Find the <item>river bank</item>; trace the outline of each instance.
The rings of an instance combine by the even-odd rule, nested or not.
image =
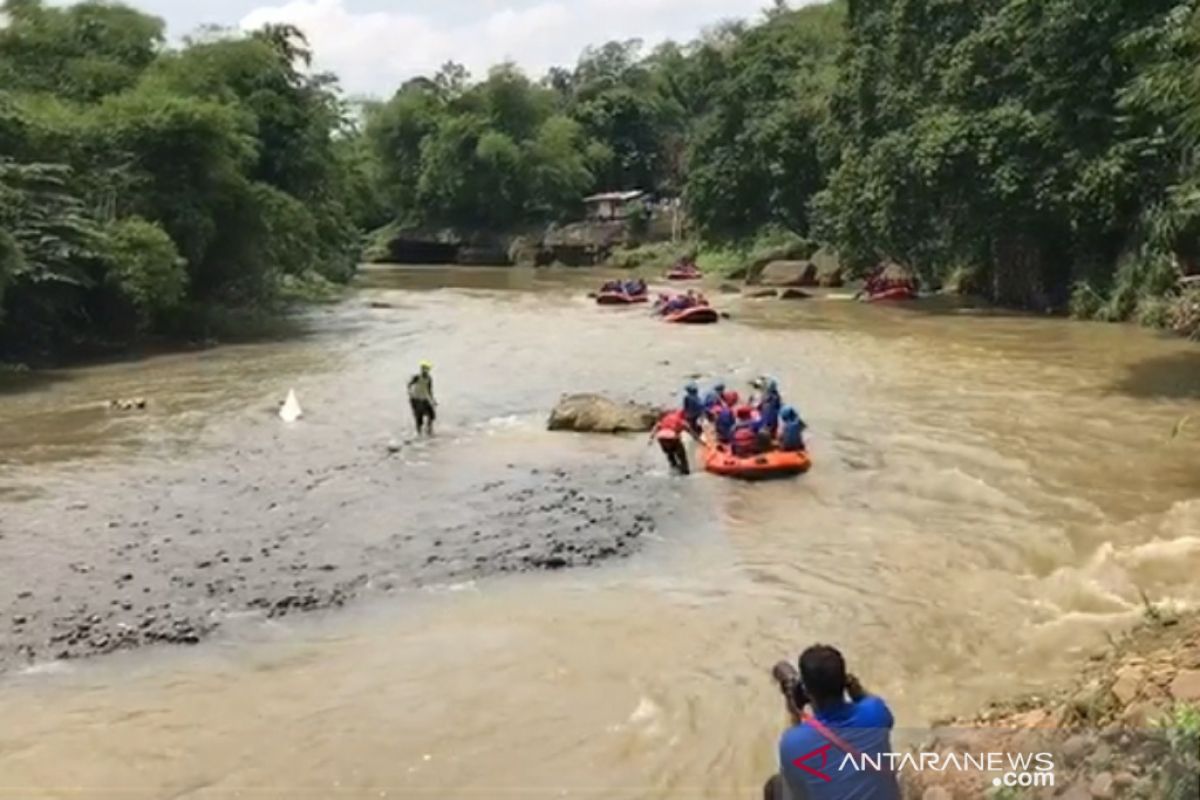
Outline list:
[[[1191,798],[1200,793],[1200,613],[1176,613],[1148,605],[1146,619],[1102,649],[1096,651],[1077,676],[1051,693],[1009,699],[991,704],[979,714],[943,721],[921,751],[942,757],[955,752],[1052,752],[1054,785],[1012,791],[1004,797],[1064,797],[1073,800],[1110,800],[1114,798],[1175,799]],[[902,771],[906,796],[928,800],[968,800],[995,792],[993,775],[982,772],[950,775]]]

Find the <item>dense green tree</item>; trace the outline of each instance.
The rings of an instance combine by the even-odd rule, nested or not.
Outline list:
[[[18,91],[47,92],[77,100],[90,100],[128,88],[136,82],[141,72],[154,61],[164,41],[163,22],[124,6],[88,1],[62,8],[49,7],[36,0],[6,0],[0,11],[10,22],[0,28],[0,87]]]
[[[833,65],[839,48],[842,14],[840,5],[808,7],[797,11],[777,10],[762,25],[744,30],[721,52],[721,67],[708,66],[709,73],[718,72],[719,80],[709,79],[707,103],[691,137],[687,160],[686,198],[694,220],[704,233],[718,237],[744,237],[769,224],[806,236],[809,231],[808,208],[811,197],[826,183],[819,145],[835,76]]]
[[[94,342],[120,342],[161,330],[181,331],[181,321],[212,304],[272,305],[284,276],[314,273],[343,280],[353,272],[359,224],[377,224],[382,215],[370,192],[357,193],[376,176],[330,76],[310,73],[308,45],[294,27],[270,26],[248,35],[213,31],[175,51],[164,47],[161,21],[122,6],[91,2],[60,9],[32,0],[11,0],[3,7],[9,23],[0,30],[0,344],[0,357],[53,351]]]
[[[846,47],[831,107],[837,166],[816,202],[821,236],[833,242],[850,261],[866,265],[887,257],[903,261],[933,279],[964,266],[976,273],[979,288],[1001,303],[1044,308],[1063,306],[1072,287],[1080,282],[1106,293],[1117,278],[1117,264],[1146,243],[1146,211],[1162,208],[1185,162],[1177,133],[1181,110],[1173,105],[1171,84],[1183,85],[1196,57],[1193,40],[1182,34],[1196,4],[1165,0],[1131,4],[1089,4],[1074,0],[963,2],[924,0],[859,0],[850,5]]]
[[[588,141],[580,125],[559,110],[562,102],[554,90],[532,82],[511,63],[492,68],[485,80],[467,87],[464,72],[451,63],[431,80],[407,82],[390,101],[369,110],[366,132],[377,158],[383,191],[398,222],[414,226],[452,226],[467,229],[502,229],[532,221],[553,219],[578,206],[579,197],[593,185],[592,167],[608,158]]]

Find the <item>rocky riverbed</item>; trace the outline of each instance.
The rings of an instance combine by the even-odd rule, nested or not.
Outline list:
[[[427,489],[421,472],[372,447],[322,467],[271,468],[268,450],[245,449],[200,467],[102,478],[82,497],[65,487],[44,496],[7,506],[1,538],[7,551],[23,555],[0,562],[0,669],[160,643],[193,645],[215,631],[230,614],[253,612],[272,617],[344,605],[363,594],[469,580],[495,574],[587,566],[633,553],[656,528],[657,513],[627,465],[618,460],[535,468],[512,463],[493,466],[475,479],[459,480],[440,513],[412,500]]]

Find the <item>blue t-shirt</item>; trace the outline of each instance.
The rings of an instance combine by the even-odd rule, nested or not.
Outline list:
[[[887,770],[888,764],[886,758],[879,762],[884,771],[875,771],[869,764],[865,771],[857,771],[859,756],[853,755],[855,763],[851,764],[843,750],[806,722],[786,730],[779,743],[780,771],[793,800],[899,800],[900,794],[894,775]],[[872,759],[891,751],[890,732],[895,720],[882,698],[868,696],[857,702],[846,703],[819,711],[816,718],[838,737]],[[803,769],[794,763],[798,760],[809,769]]]
[[[799,420],[794,420],[789,422],[783,422],[779,436],[779,444],[782,449],[794,451],[803,448],[803,423]]]
[[[702,415],[704,410],[700,398],[697,394],[685,393],[683,400],[683,409],[685,416],[689,422],[693,422],[699,419]]]
[[[721,408],[717,413],[715,421],[715,426],[718,438],[722,443],[727,443],[731,440],[735,424],[733,412],[726,408]]]

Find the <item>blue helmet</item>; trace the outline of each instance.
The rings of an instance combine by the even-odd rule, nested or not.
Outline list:
[[[798,412],[791,406],[784,406],[781,412],[781,418],[786,421],[792,421],[798,418]]]
[[[778,391],[778,385],[776,380],[772,378],[768,378],[766,389],[773,392]]]
[[[685,386],[685,390],[688,395],[695,394],[699,393],[699,388],[697,384],[693,381],[689,381]]]

